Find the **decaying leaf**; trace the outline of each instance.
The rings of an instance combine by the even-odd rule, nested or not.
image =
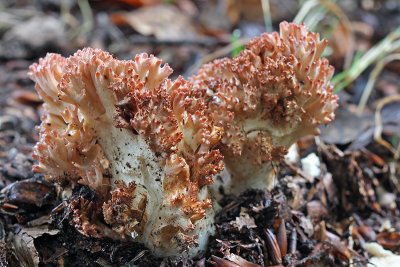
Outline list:
[[[268,249],[268,253],[270,261],[275,265],[278,265],[282,263],[282,255],[278,243],[274,234],[273,234],[271,230],[267,229],[265,231],[265,237],[266,245]]]
[[[124,12],[114,13],[111,18],[116,25],[127,24],[141,34],[147,36],[152,35],[161,40],[187,40],[195,37],[195,30],[189,18],[177,8],[171,5],[157,5],[155,6],[149,6],[141,8],[131,12]]]
[[[377,242],[385,248],[388,249],[396,249],[400,247],[400,232],[382,232],[377,235]]]
[[[243,258],[235,254],[230,253],[225,257],[232,262],[233,262],[240,266],[245,267],[261,267],[261,266],[250,262]]]
[[[31,267],[38,266],[39,262],[39,255],[34,243],[35,239],[45,234],[49,235],[53,235],[57,234],[60,230],[53,229],[49,229],[48,225],[43,225],[41,226],[26,228],[25,227],[21,228],[15,233],[9,233],[7,240],[8,246],[11,256],[10,263],[14,264],[18,263],[18,266],[22,266]],[[11,266],[16,266],[15,264]]]
[[[42,180],[33,178],[34,179],[29,179],[15,182],[4,188],[1,192],[1,199],[3,204],[11,204],[23,209],[35,209],[40,208],[51,203],[55,200],[56,194],[54,185]]]
[[[254,218],[250,217],[246,210],[242,208],[239,217],[236,217],[235,221],[231,221],[231,224],[236,227],[237,227],[239,231],[244,227],[249,229],[257,227],[255,223]]]
[[[307,203],[307,210],[308,216],[317,220],[321,219],[322,217],[326,217],[328,214],[326,207],[324,207],[320,201],[314,200]]]
[[[368,166],[368,159],[364,154],[359,151],[349,152],[344,153],[335,147],[332,146],[322,148],[322,154],[324,158],[329,172],[331,172],[334,183],[338,191],[338,198],[341,208],[346,211],[349,212],[356,208],[360,209],[371,208],[380,209],[373,187],[370,168]]]
[[[350,143],[359,138],[362,133],[372,124],[372,115],[359,115],[347,109],[343,108],[339,108],[336,113],[336,117],[334,121],[327,127],[321,127],[321,139],[325,142],[331,144],[337,144],[341,145]]]

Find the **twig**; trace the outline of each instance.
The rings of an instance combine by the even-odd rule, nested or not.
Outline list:
[[[270,4],[269,0],[261,0],[262,7],[263,13],[263,17],[265,26],[265,30],[268,32],[272,32],[273,30],[272,25],[272,21],[270,8]]]
[[[78,5],[81,11],[82,15],[84,21],[79,34],[85,34],[89,32],[93,29],[94,24],[93,13],[88,0],[78,0]]]
[[[399,159],[400,150],[400,146],[396,149],[394,149],[392,145],[390,143],[383,139],[381,135],[383,130],[383,124],[381,115],[381,111],[383,107],[392,102],[399,101],[400,101],[400,95],[392,95],[394,96],[389,96],[382,99],[378,102],[377,107],[375,113],[375,123],[374,140],[389,150],[394,154],[394,158],[395,160]]]
[[[314,7],[318,5],[318,1],[316,0],[308,0],[310,1],[306,1],[302,6],[293,20],[294,23],[298,24],[303,23],[306,17],[308,13],[309,14]]]
[[[400,60],[400,53],[395,53],[397,54],[392,54],[377,62],[376,66],[375,66],[370,75],[368,81],[366,85],[359,103],[357,109],[358,114],[361,114],[365,108],[366,105],[371,93],[376,81],[377,77],[379,76],[383,69],[385,65],[392,61],[399,60]]]
[[[338,18],[339,22],[339,23],[343,25],[345,30],[346,30],[347,36],[349,40],[349,46],[347,49],[345,57],[344,67],[345,69],[349,67],[352,61],[354,51],[355,47],[355,40],[352,28],[351,23],[347,16],[339,6],[334,2],[330,0],[320,0],[323,5],[333,14]]]
[[[384,57],[400,48],[400,27],[392,32],[386,37],[376,45],[372,48],[359,59],[353,62],[352,66],[349,69],[338,74],[332,79],[332,83],[335,84],[335,93],[339,92],[353,82],[365,69],[378,60]]]
[[[93,13],[88,0],[78,0],[78,5],[82,15],[83,23],[81,27],[72,28],[68,34],[69,38],[73,39],[74,38],[80,35],[83,35],[89,32],[93,29],[94,25]],[[68,1],[61,1],[61,9],[60,13],[64,23],[73,25],[75,24],[79,24],[75,18],[71,13],[71,7]]]
[[[336,4],[334,0],[310,0],[305,2],[302,7],[299,11],[294,20],[295,23],[300,23],[304,22],[310,29],[314,29],[318,24],[321,20],[325,18],[328,12],[334,15],[337,19],[339,23],[344,27],[347,38],[349,41],[349,46],[346,52],[344,64],[344,68],[348,68],[351,63],[354,52],[355,46],[355,42],[351,24],[347,16],[340,7]]]

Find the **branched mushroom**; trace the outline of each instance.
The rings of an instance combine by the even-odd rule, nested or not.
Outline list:
[[[208,113],[216,125],[224,129],[221,148],[225,164],[231,179],[229,183],[225,181],[225,188],[227,192],[239,193],[249,188],[272,188],[274,174],[272,162],[278,162],[282,160],[289,146],[305,135],[319,135],[319,124],[326,124],[334,119],[334,111],[337,106],[337,96],[333,94],[333,89],[329,82],[333,74],[333,68],[325,58],[320,57],[327,44],[327,40],[320,40],[318,34],[307,31],[306,26],[283,22],[280,25],[280,33],[264,34],[252,40],[237,58],[224,58],[203,66],[195,76],[191,77],[195,90],[199,92],[207,106]]]
[[[63,182],[84,184],[95,190],[104,202],[103,209],[104,220],[120,237],[133,238],[146,244],[158,255],[176,255],[183,252],[193,255],[204,248],[209,234],[212,230],[213,215],[212,204],[207,187],[213,180],[213,176],[223,170],[222,157],[215,147],[222,135],[221,129],[214,126],[205,113],[203,103],[192,96],[191,85],[181,77],[173,82],[167,78],[172,72],[168,65],[161,66],[161,60],[145,54],[137,55],[134,61],[120,61],[103,51],[87,48],[66,59],[53,53],[30,67],[30,75],[36,83],[36,89],[45,103],[45,111],[40,129],[40,140],[35,149],[35,157],[39,163],[33,168],[38,172],[43,172],[48,179]],[[91,217],[77,212],[77,227],[82,233],[91,235],[84,230],[91,227],[82,227],[82,220]]]

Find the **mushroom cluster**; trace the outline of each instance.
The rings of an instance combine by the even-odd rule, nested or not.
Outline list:
[[[44,102],[39,141],[34,149],[34,156],[38,163],[34,167],[34,171],[43,173],[47,179],[68,187],[78,184],[88,185],[96,194],[97,200],[74,199],[70,205],[73,212],[73,223],[81,233],[96,237],[105,236],[122,239],[131,239],[143,243],[159,256],[195,255],[206,248],[207,239],[213,230],[213,197],[210,190],[216,175],[221,173],[225,165],[231,180],[223,185],[228,192],[238,193],[244,189],[259,186],[271,188],[271,163],[281,160],[290,145],[305,134],[318,134],[318,125],[330,123],[338,101],[329,83],[334,69],[320,56],[327,43],[319,40],[318,34],[308,32],[304,26],[283,22],[280,33],[265,34],[251,41],[239,57],[218,60],[202,67],[198,74],[187,80],[181,77],[174,80],[169,79],[172,69],[155,57],[141,54],[129,61],[119,60],[102,50],[86,48],[67,58],[52,53],[31,66],[29,75],[36,83],[36,90]]]

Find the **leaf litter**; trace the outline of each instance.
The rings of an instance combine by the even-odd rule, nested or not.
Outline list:
[[[207,14],[198,1],[181,0],[172,6],[158,5],[157,1],[148,7],[147,1],[127,1],[92,3],[93,14],[85,19],[115,24],[100,29],[94,22],[96,37],[90,31],[74,37],[66,33],[74,22],[84,20],[85,7],[72,4],[69,14],[60,14],[61,7],[53,1],[44,1],[40,4],[19,3],[7,6],[9,12],[0,28],[0,87],[0,266],[248,266],[394,266],[399,259],[400,245],[400,232],[399,135],[399,72],[391,63],[383,71],[382,77],[397,77],[378,81],[378,89],[362,114],[358,114],[353,101],[357,91],[342,92],[342,103],[335,123],[322,131],[322,137],[315,139],[302,139],[295,148],[296,156],[290,161],[282,162],[277,170],[275,189],[270,192],[251,190],[239,196],[223,195],[215,224],[215,235],[210,238],[208,249],[205,254],[195,259],[163,259],[152,256],[148,249],[139,244],[84,237],[69,224],[73,215],[68,208],[74,198],[88,200],[95,197],[88,187],[80,186],[62,198],[57,187],[46,182],[41,175],[33,174],[31,152],[38,135],[34,129],[40,118],[40,102],[33,90],[33,85],[27,77],[26,70],[32,60],[44,55],[46,51],[67,53],[96,39],[96,44],[125,58],[139,50],[165,55],[184,71],[207,54],[222,47],[229,39],[229,30],[236,25],[243,29],[257,23],[260,13],[253,2],[248,10],[242,10],[244,0],[236,5],[230,1]],[[388,4],[373,16],[375,9],[363,8],[359,11],[349,10],[356,17],[374,16],[377,23],[371,23],[364,17],[356,26],[360,29],[367,29],[368,38],[361,37],[364,47],[372,44],[378,36],[382,37],[390,31],[378,27],[385,19],[385,12],[392,14],[394,9]],[[116,36],[124,36],[138,39],[138,35],[154,37],[149,45],[144,42],[136,46],[125,41],[115,46]],[[294,7],[282,6],[280,1],[271,1],[272,7],[280,8],[279,19],[289,19],[296,13]],[[141,21],[139,14],[156,14],[160,8],[169,9],[155,26],[155,20]],[[334,56],[340,68],[345,52],[341,47]],[[102,20],[104,6],[111,9],[106,14],[112,19]],[[36,25],[42,25],[48,30],[37,33]],[[182,20],[170,15],[181,11]],[[339,32],[331,38],[344,38]],[[218,23],[207,24],[208,19]]]

